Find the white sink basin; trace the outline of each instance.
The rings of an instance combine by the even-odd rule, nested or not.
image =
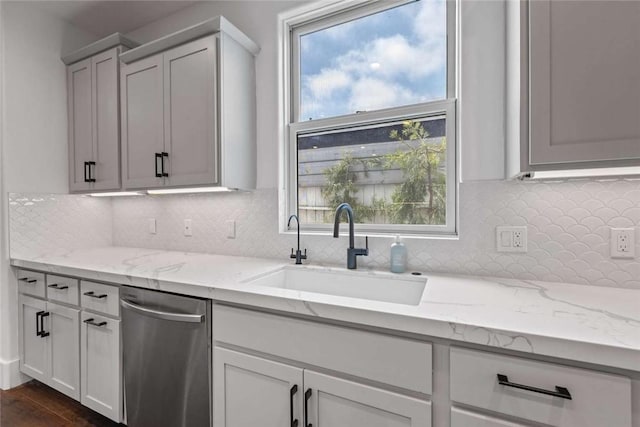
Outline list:
[[[382,273],[376,272],[375,275],[367,272],[349,271],[333,269],[288,266],[247,281],[247,285],[284,289],[321,294],[409,305],[419,305],[427,282],[426,277],[396,276],[389,273]]]

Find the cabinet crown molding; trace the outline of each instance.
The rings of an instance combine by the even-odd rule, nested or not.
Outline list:
[[[136,48],[140,44],[135,41],[125,36],[118,32],[117,32],[108,36],[86,46],[67,54],[63,55],[61,59],[66,66],[77,62],[114,47],[120,45],[130,49]]]
[[[259,46],[230,22],[222,16],[218,16],[202,22],[147,43],[123,53],[119,57],[123,63],[128,64],[152,55],[199,38],[216,33],[223,32],[228,35],[254,55],[256,55],[260,50]]]

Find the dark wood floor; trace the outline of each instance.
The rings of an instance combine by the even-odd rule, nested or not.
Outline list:
[[[83,406],[78,402],[47,386],[36,381],[31,381],[16,388],[6,391],[0,390],[0,427],[69,427],[73,426],[92,427],[113,427],[122,426]]]

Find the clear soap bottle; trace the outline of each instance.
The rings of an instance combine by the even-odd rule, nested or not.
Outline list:
[[[405,245],[400,240],[400,236],[396,236],[395,242],[391,245],[390,252],[390,271],[394,273],[404,273],[406,268],[407,258],[407,251]]]

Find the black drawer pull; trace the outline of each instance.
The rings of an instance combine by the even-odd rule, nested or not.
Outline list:
[[[40,316],[46,311],[38,311],[40,312],[36,312],[36,335],[39,336],[41,335],[40,326]]]
[[[159,172],[158,162],[159,160],[162,165],[163,163],[163,158],[161,153],[155,153],[155,176],[159,178],[163,177],[163,173]],[[161,168],[163,167],[161,164]]]
[[[37,279],[25,278],[21,278],[18,280],[28,283],[33,283],[37,282]]]
[[[94,291],[88,291],[90,292],[85,292],[83,295],[98,299],[106,298],[109,295],[105,294],[96,295]]]
[[[90,171],[88,171],[89,167],[89,162],[84,162],[84,182],[90,182],[89,177]]]
[[[294,384],[290,390],[290,426],[293,427],[298,427],[298,420],[294,418],[294,397],[298,390],[298,386]]]
[[[305,427],[312,427],[312,423],[308,423],[308,402],[312,395],[312,391],[309,387],[305,393],[304,398],[305,399],[304,406],[304,421]]]
[[[44,329],[44,317],[48,317],[51,313],[44,311],[42,311],[38,313],[40,317],[40,327],[39,336],[42,338],[46,337],[50,335],[49,332],[45,332]]]
[[[166,152],[162,152],[161,155],[161,162],[162,170],[161,168],[162,174],[160,174],[164,177],[168,177],[170,175],[166,172],[165,171],[165,156],[168,160],[169,155],[170,154]]]
[[[94,318],[91,318],[84,320],[85,321],[83,322],[93,326],[100,327],[107,325],[107,322],[105,321],[101,321],[103,322],[96,323]]]
[[[48,287],[53,289],[60,290],[64,290],[69,288],[69,286],[63,285],[65,286],[61,286],[58,284],[50,284],[52,285],[48,285]]]
[[[572,400],[572,396],[567,388],[559,386],[555,386],[556,391],[553,391],[530,386],[509,382],[507,375],[497,374],[498,383],[503,386],[515,388],[530,391],[537,393],[548,395],[565,399]]]
[[[95,175],[95,169],[96,163],[92,161],[88,162],[87,161],[88,167],[88,172],[89,170],[88,176],[88,178],[87,182],[96,182]]]

